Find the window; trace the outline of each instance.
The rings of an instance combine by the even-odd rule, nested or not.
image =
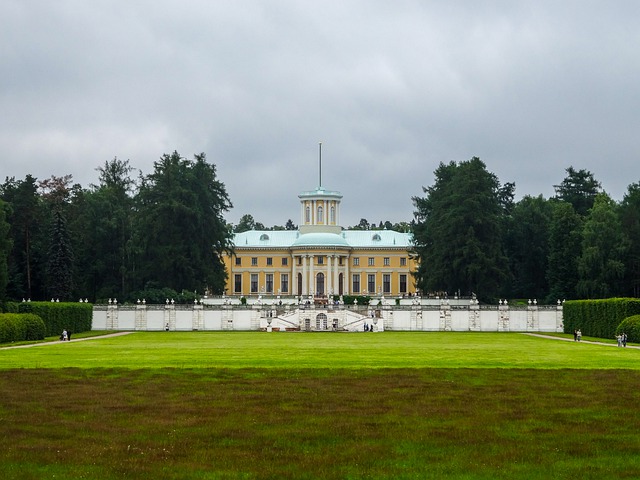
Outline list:
[[[305,211],[305,221],[306,223],[310,223],[310,207],[308,206],[306,206]]]
[[[273,265],[273,261],[272,257],[268,257],[267,256],[266,261],[267,266],[271,266]]]
[[[407,275],[405,274],[400,274],[399,278],[400,282],[400,286],[399,284],[400,289],[400,293],[407,293]]]
[[[383,277],[383,293],[390,293],[391,291],[391,275],[389,274],[384,274]]]
[[[352,292],[355,293],[360,293],[360,275],[358,274],[353,274],[352,279]]]
[[[375,278],[375,274],[368,274],[368,292],[371,293],[375,293],[376,291]]]
[[[242,293],[242,275],[240,274],[235,274],[234,277],[234,293]]]
[[[274,285],[273,286],[274,279],[273,274],[266,274],[265,279],[266,277],[266,293],[273,293],[273,289]]]
[[[335,216],[335,207],[332,206],[330,209],[330,220],[331,224],[335,224],[336,221]]]
[[[324,265],[324,256],[317,256],[317,264],[320,265]]]
[[[258,265],[258,261],[257,257],[252,257],[251,260],[251,264],[252,266],[256,266]]]
[[[381,239],[380,235],[376,233],[372,237],[372,241],[377,242],[381,241]]]
[[[300,266],[302,265],[302,257],[298,256],[300,257],[297,257],[297,265]]]
[[[407,259],[405,257],[401,257],[403,258],[400,258],[400,266],[404,267],[405,266],[407,265]]]
[[[384,266],[390,266],[390,258],[388,257],[384,257],[383,262]]]
[[[267,234],[262,234],[260,237],[260,241],[268,241],[269,239],[269,235]]]
[[[282,293],[287,293],[289,290],[289,278],[288,274],[281,274],[281,277],[280,282],[281,288],[280,289]]]
[[[375,258],[373,257],[369,257],[368,260],[368,266],[374,266],[375,264]]]
[[[324,223],[323,220],[323,208],[321,205],[317,207],[317,220],[316,218],[317,223]]]
[[[242,262],[240,261],[242,260],[241,257],[235,257],[235,265],[237,266],[241,266]]]
[[[250,281],[250,292],[253,293],[257,293],[258,291],[258,274],[251,274]]]
[[[282,260],[282,266],[287,266],[288,264],[288,259],[287,257],[283,257]]]
[[[359,257],[354,257],[353,260],[353,266],[359,266]]]
[[[343,266],[343,258],[341,255],[338,260],[339,264],[339,266]]]

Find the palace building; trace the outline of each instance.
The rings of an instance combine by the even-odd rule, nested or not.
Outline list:
[[[339,192],[326,190],[320,185],[316,190],[300,193],[300,224],[298,230],[272,231],[253,230],[234,235],[234,252],[224,258],[228,275],[225,294],[236,296],[265,295],[300,296],[313,296],[317,299],[326,298],[330,295],[363,295],[404,296],[416,293],[416,287],[412,273],[416,268],[415,260],[410,253],[412,246],[411,234],[385,230],[344,230],[340,225],[340,205],[342,196]]]

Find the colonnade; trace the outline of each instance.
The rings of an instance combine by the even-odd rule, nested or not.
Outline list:
[[[310,295],[348,294],[349,278],[349,257],[346,255],[335,254],[323,255],[317,255],[309,253],[302,254],[293,254],[293,265],[292,274],[293,278],[292,287],[292,294],[305,296]],[[316,260],[319,256],[327,261],[319,266]],[[299,283],[299,273],[302,277],[301,286]],[[339,283],[342,275],[342,285]],[[340,259],[342,259],[342,265],[340,265]]]

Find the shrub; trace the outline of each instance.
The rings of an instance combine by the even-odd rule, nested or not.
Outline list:
[[[627,335],[628,341],[636,343],[640,342],[640,315],[634,315],[624,319],[619,325],[616,330],[616,335],[624,333],[628,334]]]
[[[0,314],[0,343],[5,343],[29,340],[42,340],[45,336],[45,325],[42,319],[38,316],[34,314],[29,314],[8,313],[4,314]]]

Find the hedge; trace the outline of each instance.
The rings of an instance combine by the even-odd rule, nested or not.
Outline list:
[[[45,337],[45,325],[43,320],[37,315],[29,313],[20,314],[16,313],[4,313],[0,315],[0,343],[5,343],[21,341],[43,340]]]
[[[603,338],[613,338],[620,323],[626,318],[640,313],[640,299],[632,298],[613,298],[611,299],[587,300],[578,300],[566,301],[563,308],[564,328],[564,333],[572,333],[580,328],[583,336],[589,336]]]
[[[8,302],[6,306],[9,312],[22,313],[33,313],[40,317],[44,322],[45,328],[45,336],[57,336],[61,334],[64,329],[74,333],[78,333],[91,330],[92,325],[93,305],[88,303],[56,302],[30,302],[14,303]]]

